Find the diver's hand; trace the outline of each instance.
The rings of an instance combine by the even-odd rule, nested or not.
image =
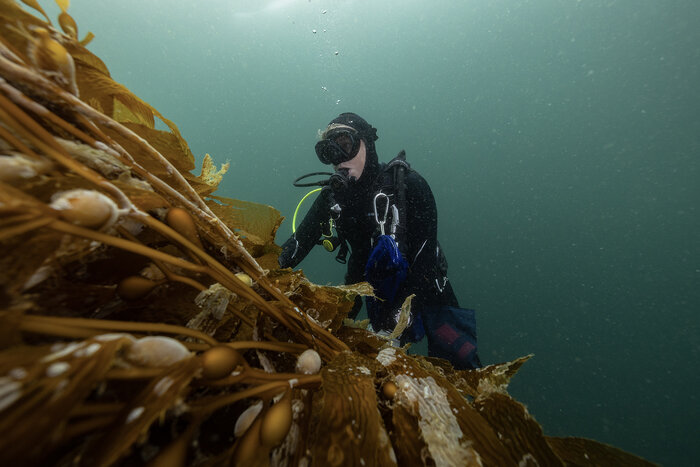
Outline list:
[[[282,245],[282,251],[279,256],[278,261],[280,268],[294,268],[301,260],[301,258],[297,258],[297,253],[299,248],[299,244],[294,234]]]

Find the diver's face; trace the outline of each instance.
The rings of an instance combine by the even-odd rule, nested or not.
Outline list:
[[[353,158],[340,164],[333,166],[336,171],[340,169],[348,169],[348,177],[352,179],[353,178],[359,180],[363,172],[366,160],[366,149],[365,145],[364,140],[361,140],[359,150],[356,156]]]

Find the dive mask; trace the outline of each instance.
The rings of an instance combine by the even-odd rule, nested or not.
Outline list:
[[[318,142],[315,146],[316,153],[320,161],[324,164],[338,165],[354,158],[359,153],[361,139],[355,129],[344,127],[329,130],[324,139]]]

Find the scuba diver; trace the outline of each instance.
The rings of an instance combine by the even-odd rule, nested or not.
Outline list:
[[[404,151],[388,163],[380,163],[375,147],[377,130],[355,113],[343,113],[329,123],[314,148],[321,163],[333,166],[334,173],[318,172],[300,177],[294,182],[294,186],[321,186],[304,197],[299,205],[313,192],[320,192],[301,224],[296,229],[296,211],[293,222],[293,234],[282,246],[279,263],[282,268],[295,268],[316,244],[321,244],[329,251],[337,251],[336,261],[347,264],[346,285],[366,281],[374,287],[376,297],[367,297],[365,302],[372,331],[388,336],[398,323],[402,304],[407,297],[413,295],[407,327],[400,337],[400,343],[417,342],[427,335],[429,355],[449,360],[456,369],[481,368],[476,346],[476,328],[474,311],[460,308],[447,276],[447,262],[437,239],[437,211],[433,194],[426,180],[407,164]],[[361,309],[362,299],[358,296],[349,317],[354,319]],[[330,176],[320,182],[300,183],[304,179],[318,175]]]

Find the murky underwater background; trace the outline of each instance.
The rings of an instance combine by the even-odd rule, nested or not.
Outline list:
[[[322,169],[313,152],[317,130],[342,111],[356,111],[379,129],[378,152],[385,162],[405,148],[409,162],[430,182],[438,203],[440,240],[449,257],[451,280],[462,305],[477,308],[481,359],[491,364],[535,353],[511,384],[510,393],[526,405],[548,435],[591,437],[667,465],[696,465],[699,459],[700,379],[700,63],[700,3],[693,0],[430,0],[314,0],[230,1],[123,0],[119,2],[73,0],[70,11],[78,23],[81,37],[90,29],[97,36],[89,48],[106,62],[113,76],[176,123],[200,161],[206,151],[219,163],[232,162],[218,194],[275,205],[287,218],[277,238],[281,244],[291,232],[291,215],[304,191],[290,185],[295,176]],[[340,283],[345,269],[319,248],[301,266],[316,283]]]

